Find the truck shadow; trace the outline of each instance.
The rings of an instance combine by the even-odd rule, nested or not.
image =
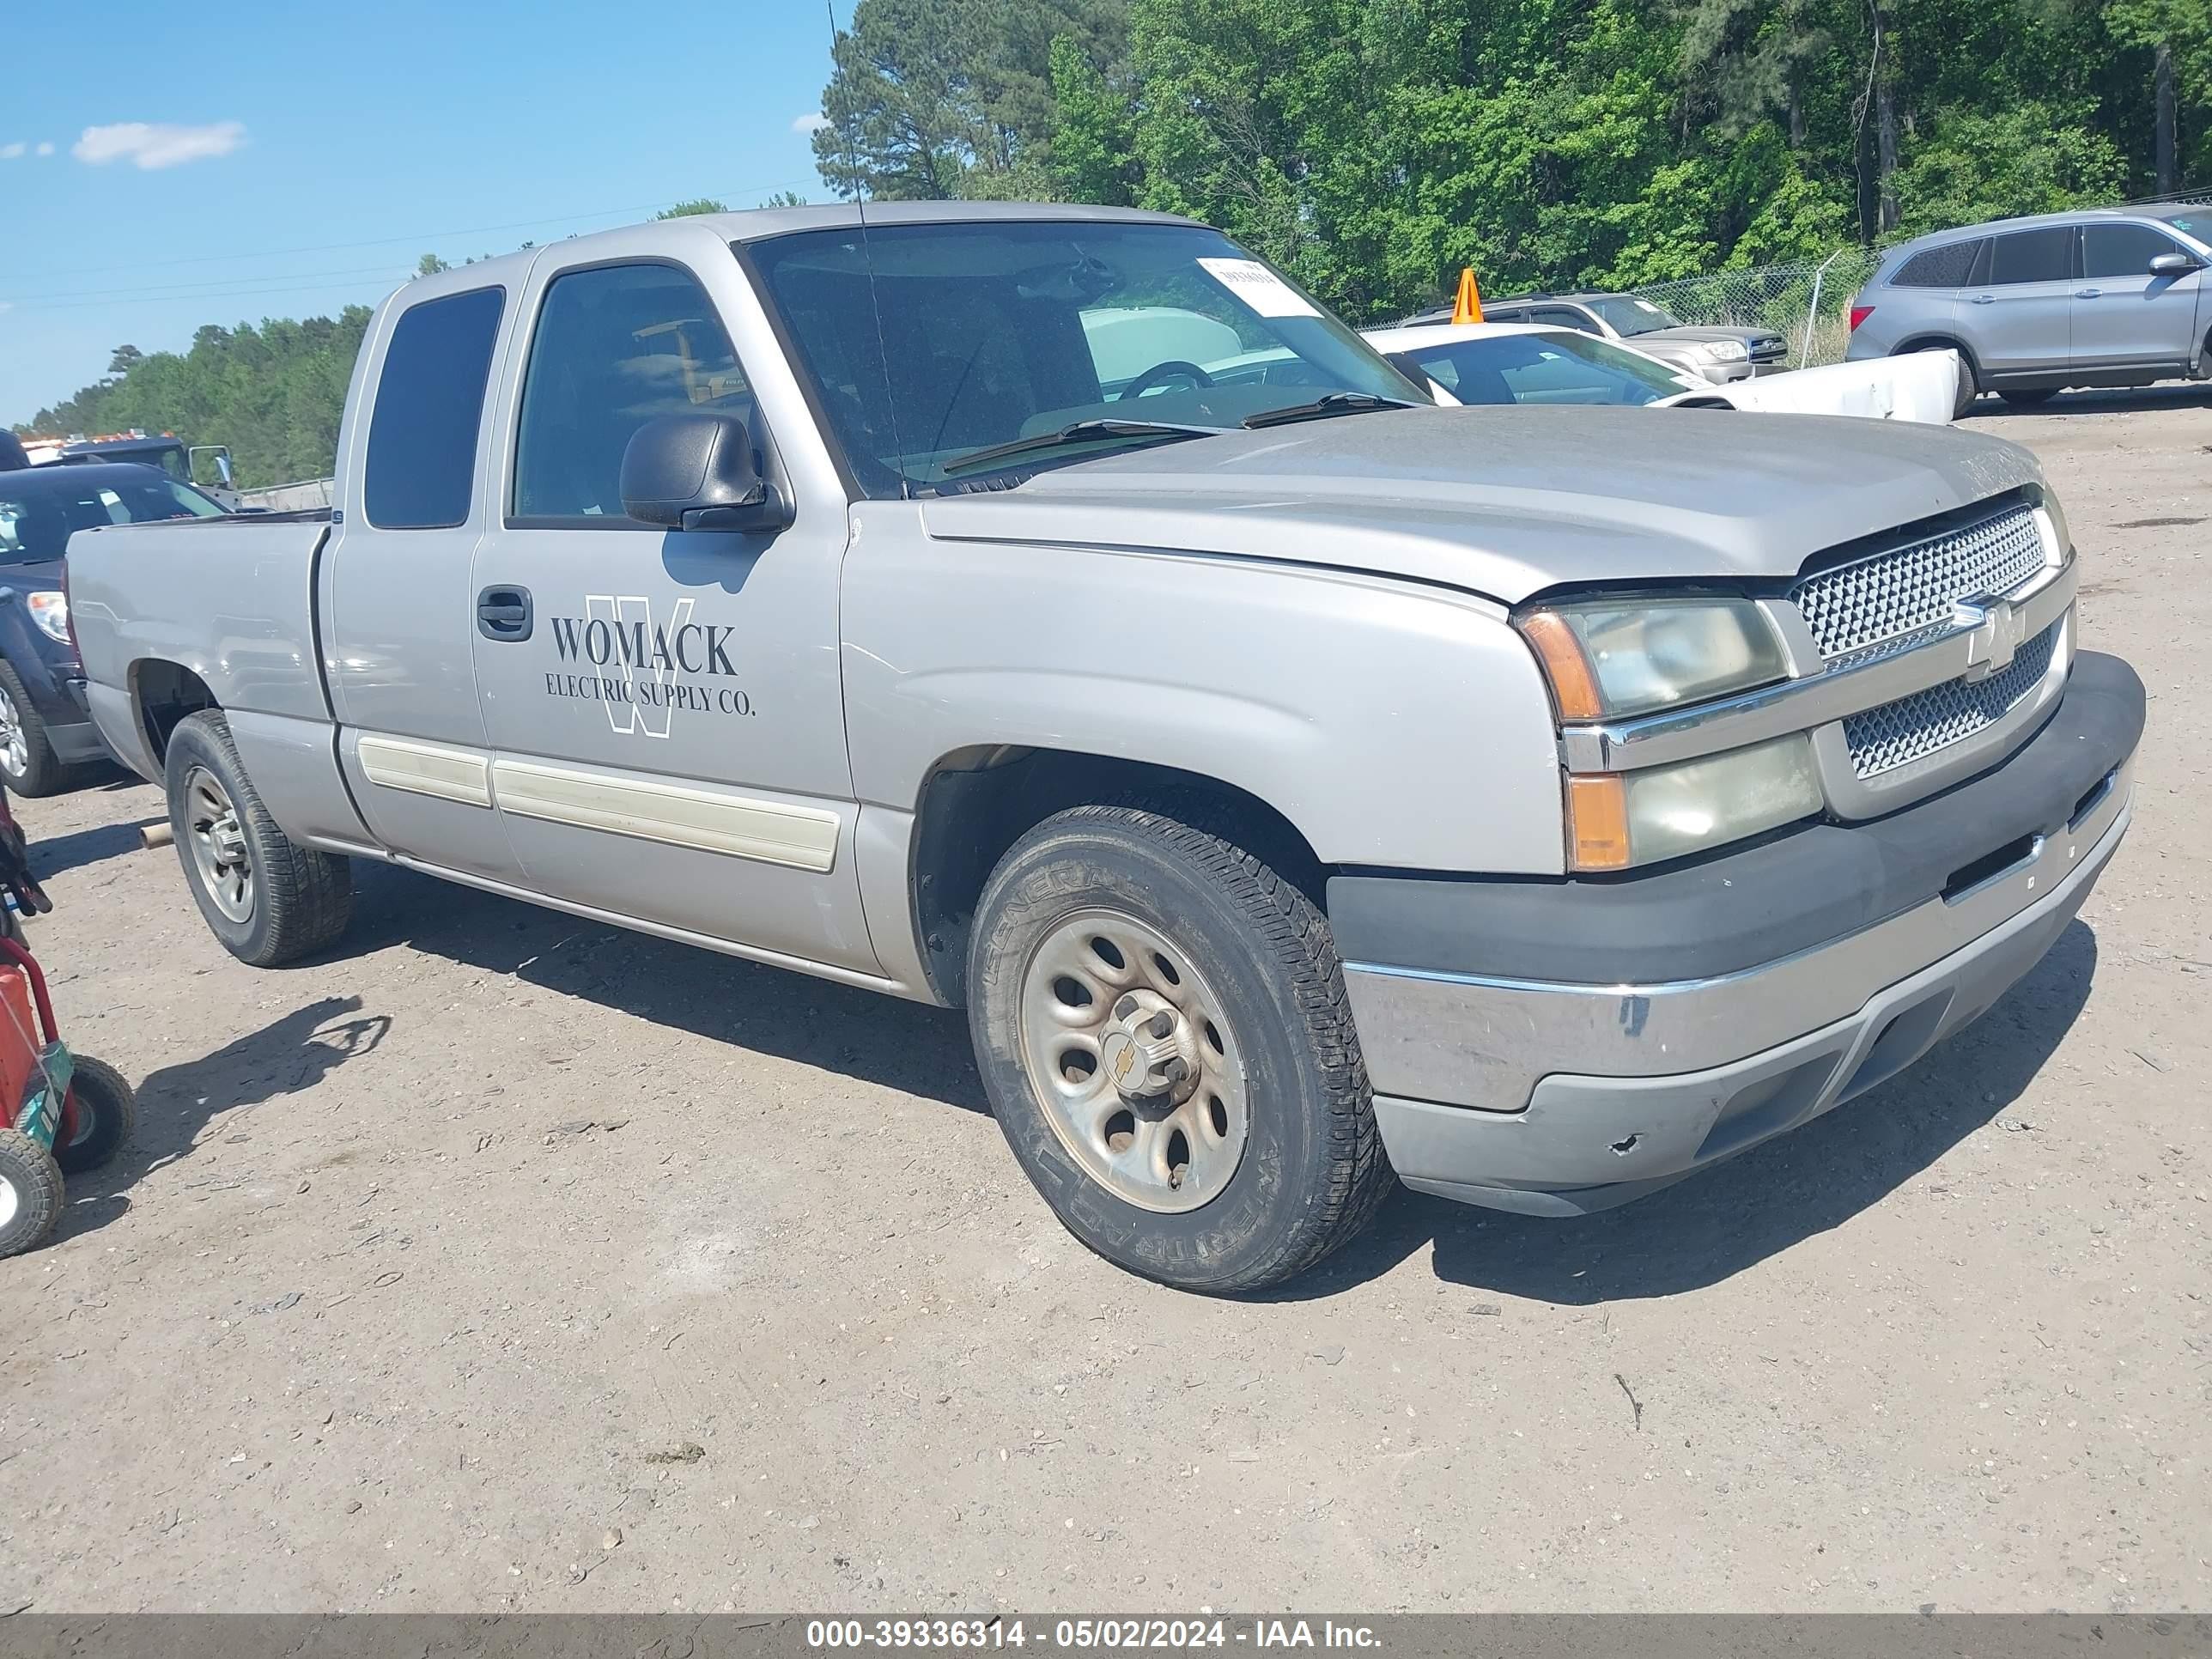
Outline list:
[[[1625,1207],[1577,1219],[1546,1219],[1492,1212],[1406,1192],[1388,1205],[1370,1234],[1286,1291],[1292,1298],[1326,1296],[1386,1272],[1432,1239],[1434,1273],[1448,1282],[1553,1304],[1582,1305],[1670,1296],[1713,1285],[1846,1221],[1885,1198],[2016,1103],[2081,1012],[2096,969],[2097,944],[2090,927],[2073,921],[2043,960],[1984,1017],[1941,1045],[1905,1073],[1802,1128]],[[2014,1116],[2007,1126],[2033,1131]]]
[[[360,998],[331,996],[304,1005],[198,1059],[159,1068],[136,1085],[139,1121],[135,1137],[106,1168],[70,1177],[59,1237],[95,1231],[128,1211],[127,1188],[151,1170],[189,1157],[210,1126],[221,1117],[227,1134],[249,1134],[243,1115],[255,1106],[311,1090],[339,1065],[378,1046],[391,1026],[388,1015],[362,1016]]]
[[[153,817],[125,823],[106,823],[79,831],[34,840],[29,843],[29,858],[34,875],[42,881],[63,872],[141,849],[143,830],[164,820]]]
[[[960,1014],[582,919],[392,866],[356,862],[357,918],[343,947],[349,952],[400,944],[565,995],[583,998],[659,1024],[982,1114],[989,1110]]]

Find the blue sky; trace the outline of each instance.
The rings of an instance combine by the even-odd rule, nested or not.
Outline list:
[[[0,127],[0,426],[22,421],[104,373],[113,348],[182,349],[200,324],[325,313],[389,293],[428,251],[453,260],[647,218],[661,205],[702,195],[750,208],[781,187],[825,200],[803,123],[815,113],[830,66],[830,21],[821,0],[380,0],[351,7],[229,0],[216,8],[109,0],[94,27],[76,3],[11,5],[5,31],[9,67]]]

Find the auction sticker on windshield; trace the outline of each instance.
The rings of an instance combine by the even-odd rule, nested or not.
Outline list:
[[[1261,317],[1319,317],[1318,310],[1257,260],[1213,257],[1199,258],[1196,263]]]

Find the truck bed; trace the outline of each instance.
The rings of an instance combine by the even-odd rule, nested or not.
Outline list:
[[[149,659],[182,665],[199,678],[233,720],[256,715],[327,726],[330,720],[316,645],[313,588],[316,555],[329,530],[327,509],[297,514],[214,517],[101,527],[72,535],[66,555],[72,618],[85,665],[93,716],[118,754],[142,772],[151,763],[133,696],[136,666]]]

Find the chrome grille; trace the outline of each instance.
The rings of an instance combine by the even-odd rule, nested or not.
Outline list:
[[[2045,562],[2045,550],[2033,508],[2016,505],[1976,523],[1808,576],[1790,591],[1826,661],[1905,641],[1950,622],[1955,603],[2008,593],[2032,578]]]
[[[2049,669],[2063,623],[2063,618],[2021,646],[2008,666],[1978,682],[1954,680],[1844,719],[1844,735],[1856,774],[1863,781],[1901,767],[1972,736],[1995,723],[2033,691]]]

